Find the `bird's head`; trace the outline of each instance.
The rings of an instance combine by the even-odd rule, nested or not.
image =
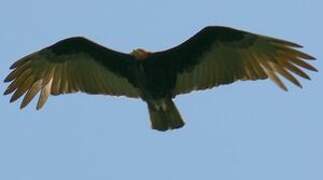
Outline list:
[[[139,60],[143,60],[147,58],[152,53],[144,50],[144,49],[139,48],[134,50],[131,52],[131,55],[135,57],[135,59]]]

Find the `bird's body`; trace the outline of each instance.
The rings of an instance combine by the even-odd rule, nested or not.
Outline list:
[[[102,94],[140,98],[147,103],[153,128],[161,131],[182,127],[184,123],[172,99],[179,94],[188,93],[194,90],[201,90],[235,82],[239,80],[254,80],[271,78],[281,89],[288,90],[277,75],[277,73],[301,88],[301,85],[292,73],[296,74],[304,78],[309,79],[308,75],[303,72],[300,68],[316,71],[316,69],[305,61],[315,58],[295,49],[301,46],[291,42],[254,34],[225,27],[206,27],[191,38],[178,46],[164,51],[156,52],[149,52],[139,48],[128,54],[114,51],[81,37],[69,38],[58,42],[53,45],[27,56],[16,62],[11,66],[12,72],[6,77],[5,82],[13,81],[8,87],[5,94],[14,93],[12,97],[11,102],[25,94],[21,107],[25,107],[40,90],[40,98],[37,105],[37,109],[42,107],[50,94],[56,95],[80,91],[90,94]]]
[[[158,61],[150,57],[150,53],[140,49],[133,52],[139,51],[138,54],[133,54],[136,62],[136,66],[134,70],[135,83],[140,92],[140,97],[147,103],[152,122],[153,128],[161,130],[166,130],[170,128],[178,128],[183,126],[184,122],[181,117],[172,99],[174,97],[171,90],[175,88],[176,82],[176,74],[168,70],[167,66],[161,66],[155,69],[154,61]]]

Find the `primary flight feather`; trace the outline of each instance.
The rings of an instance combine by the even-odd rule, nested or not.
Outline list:
[[[17,61],[9,68],[13,71],[5,78],[5,82],[11,82],[6,90],[5,95],[12,93],[10,103],[24,95],[20,108],[24,108],[40,91],[37,109],[43,107],[49,95],[57,95],[81,91],[90,94],[100,94],[140,98],[147,103],[149,111],[152,128],[162,131],[183,127],[184,123],[172,99],[179,94],[188,93],[194,90],[201,90],[235,82],[239,80],[254,80],[270,78],[274,82],[283,90],[288,90],[279,77],[283,77],[298,86],[302,87],[299,81],[295,78],[295,74],[306,79],[311,79],[302,69],[317,71],[308,61],[316,58],[296,49],[303,47],[295,43],[225,27],[211,26],[205,28],[183,43],[173,48],[158,52],[148,52],[142,49],[135,49],[130,55],[109,49],[82,37],[69,38],[58,42],[53,45],[31,54]]]

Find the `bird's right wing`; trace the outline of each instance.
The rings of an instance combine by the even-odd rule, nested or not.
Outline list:
[[[138,97],[139,93],[132,80],[131,68],[133,68],[133,63],[132,56],[114,51],[106,48],[86,39],[79,37],[63,40],[51,46],[29,55],[15,62],[11,67],[12,71],[6,78],[4,82],[11,82],[4,94],[6,95],[14,92],[11,98],[10,102],[14,101],[25,94],[24,98],[21,104],[21,108],[25,107],[33,98],[40,91],[40,97],[36,109],[40,109],[45,103],[50,94],[55,95],[77,92],[79,91],[91,94],[103,94],[119,96]]]
[[[294,76],[296,74],[309,80],[309,76],[303,72],[302,68],[313,71],[317,71],[313,66],[306,62],[308,60],[314,60],[315,58],[296,49],[302,47],[294,43],[265,36],[255,34],[243,31],[225,27],[214,27],[206,27],[195,35],[183,43],[169,50],[153,53],[151,57],[156,67],[167,67],[168,71],[176,75],[176,84],[172,93],[173,97],[178,94],[187,93],[196,90],[201,90],[235,82],[239,80],[256,80],[269,78],[277,84],[281,89],[288,90],[280,79],[278,74],[300,87],[302,86]]]

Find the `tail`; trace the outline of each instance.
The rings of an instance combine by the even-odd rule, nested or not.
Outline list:
[[[165,131],[169,129],[175,129],[183,127],[185,123],[181,117],[181,116],[174,103],[171,99],[164,99],[152,102],[148,102],[148,105],[151,123],[152,128],[161,131]]]

